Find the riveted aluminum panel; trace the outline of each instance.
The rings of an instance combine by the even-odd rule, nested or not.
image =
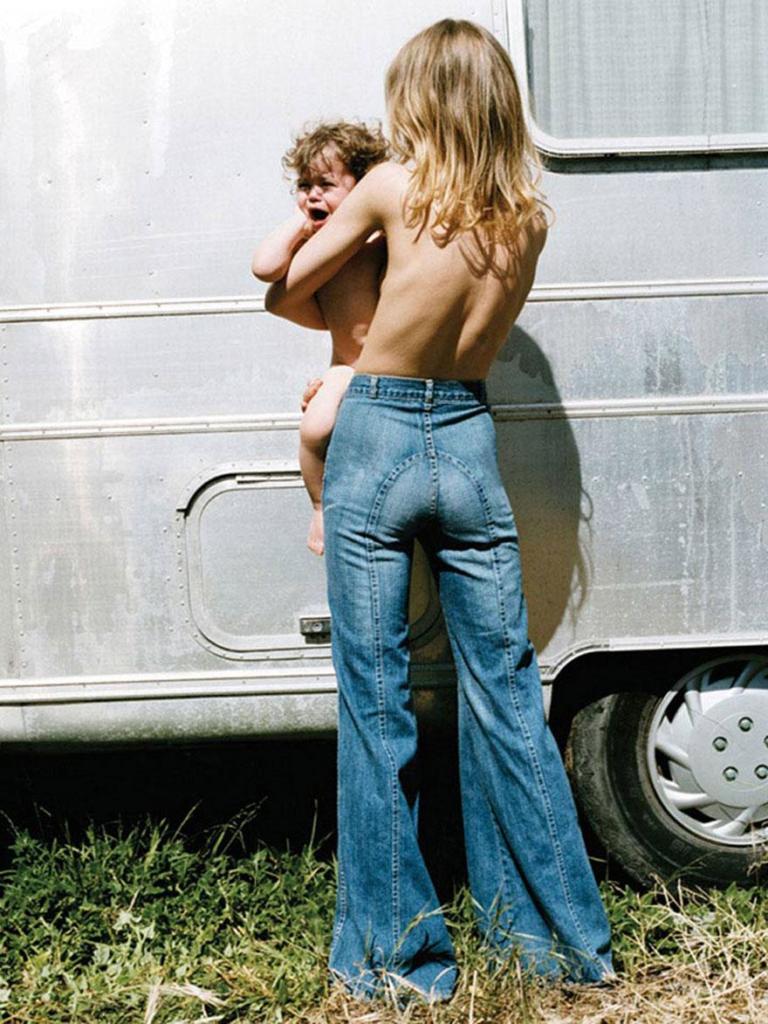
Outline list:
[[[766,635],[764,616],[768,562],[766,534],[766,436],[768,409],[768,296],[758,295],[692,295],[530,303],[491,374],[489,394],[495,405],[502,470],[519,524],[532,634],[545,668],[551,671],[583,647],[642,646],[647,637],[676,637],[678,643],[760,642]]]
[[[6,77],[0,132],[4,233],[16,241],[0,253],[0,304],[23,304],[242,294],[251,288],[248,270],[253,244],[289,212],[292,201],[279,163],[293,133],[309,120],[346,118],[381,119],[384,115],[384,69],[402,43],[421,27],[444,16],[468,17],[492,26],[492,0],[477,3],[435,0],[385,5],[346,0],[312,6],[300,0],[271,3],[237,0],[190,3],[179,0],[106,0],[98,5],[77,0],[32,0],[0,12],[0,42]]]
[[[2,678],[14,676],[17,670],[18,659],[16,610],[21,599],[19,592],[17,573],[17,550],[15,520],[11,518],[13,511],[9,508],[8,493],[6,455],[4,445],[0,444],[0,486],[2,493],[2,501],[0,529],[0,598],[0,672]]]
[[[310,506],[298,482],[298,420],[292,429],[62,438],[39,438],[4,445],[13,463],[13,494],[21,513],[16,523],[19,552],[19,677],[27,678],[143,672],[150,681],[160,672],[193,670],[203,673],[221,668],[221,657],[243,656],[257,661],[285,659],[330,664],[329,644],[312,644],[297,632],[301,615],[327,613],[323,563],[304,546]],[[242,497],[254,497],[247,480],[278,455],[291,468],[292,486],[267,505],[250,502],[228,510],[224,521],[205,525],[202,549],[190,565],[186,517],[192,515],[192,531],[199,531],[201,521],[188,491],[205,492],[205,482],[230,481],[223,493],[238,489],[237,476],[246,479]],[[417,659],[438,660],[445,657],[445,640],[435,637],[436,595],[424,562],[420,562],[412,599]],[[237,632],[237,616],[241,627],[274,640],[229,644],[223,634]],[[210,637],[210,623],[218,618],[218,631]]]
[[[192,479],[235,458],[243,463],[281,457],[296,464],[297,423],[292,431],[220,432],[26,440],[9,444],[14,463],[14,491],[23,514],[18,521],[24,641],[19,673],[23,677],[125,672],[156,672],[220,666],[219,659],[195,641],[189,611],[189,590],[183,562],[183,536],[177,520],[177,504]],[[303,576],[316,570],[311,553],[302,545],[295,557],[304,561]],[[258,569],[265,580],[280,569],[276,559]],[[252,524],[268,533],[280,528],[277,521]],[[254,603],[269,603],[268,593],[253,594]]]
[[[768,186],[766,182],[766,156],[743,157],[655,159],[644,162],[627,160],[614,167],[609,159],[595,159],[568,173],[546,173],[542,186],[558,217],[541,259],[537,283],[570,282],[697,280],[740,278],[768,279]]]
[[[554,666],[567,659],[570,647],[625,645],[643,646],[643,638],[663,637],[696,638],[702,643],[765,639],[765,609],[768,598],[768,515],[765,496],[765,442],[768,414],[714,412],[694,415],[680,414],[507,422],[497,425],[502,465],[520,531],[525,583],[531,614],[531,632],[545,663]]]
[[[230,315],[115,318],[5,324],[7,364],[6,420],[3,426],[26,424],[50,425],[83,422],[150,420],[160,430],[173,418],[203,420],[207,417],[251,417],[271,414],[300,416],[299,401],[307,377],[321,372],[329,364],[330,346],[326,332],[308,331],[263,313]]]
[[[566,300],[528,304],[499,355],[489,379],[489,398],[493,404],[522,403],[562,404],[606,402],[629,406],[634,402],[667,399],[722,399],[726,396],[751,396],[768,400],[768,294],[746,295],[691,295],[573,301]]]

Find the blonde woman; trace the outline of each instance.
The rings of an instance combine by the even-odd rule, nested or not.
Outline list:
[[[417,840],[417,733],[408,680],[407,595],[414,539],[420,539],[435,574],[457,669],[462,799],[470,881],[485,939],[498,957],[516,951],[528,968],[544,975],[596,982],[611,973],[608,924],[587,859],[563,765],[544,716],[536,655],[528,638],[515,523],[501,479],[484,380],[526,299],[548,231],[535,185],[536,156],[526,131],[514,71],[506,53],[488,31],[467,21],[443,20],[415,36],[400,51],[386,74],[386,95],[394,160],[373,168],[338,209],[330,223],[296,254],[285,278],[270,287],[266,306],[279,315],[295,314],[377,230],[386,234],[389,261],[366,344],[340,408],[327,456],[323,494],[334,663],[339,685],[339,886],[330,967],[355,995],[374,995],[387,986],[414,991],[432,1000],[449,998],[456,980],[455,954]]]

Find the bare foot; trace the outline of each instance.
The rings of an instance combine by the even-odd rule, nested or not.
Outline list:
[[[311,551],[320,556],[324,554],[324,539],[323,516],[321,507],[313,510],[307,542],[307,545]]]

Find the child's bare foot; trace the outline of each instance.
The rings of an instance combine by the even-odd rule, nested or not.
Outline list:
[[[320,556],[324,554],[324,539],[323,516],[321,507],[313,510],[307,542],[307,545],[311,551]]]

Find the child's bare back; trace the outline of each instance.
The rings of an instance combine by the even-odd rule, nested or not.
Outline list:
[[[338,272],[335,276],[315,294],[332,339],[332,365],[339,363],[353,365],[360,356],[378,300],[381,280],[386,264],[387,251],[384,236],[379,233],[371,238]]]

